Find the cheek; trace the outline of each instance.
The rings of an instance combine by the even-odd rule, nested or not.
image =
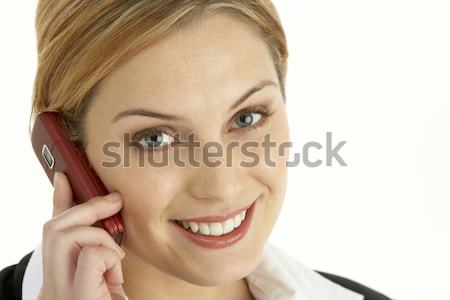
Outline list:
[[[258,152],[259,162],[257,166],[248,169],[251,174],[255,178],[266,187],[267,191],[266,201],[262,203],[260,212],[267,228],[271,230],[279,214],[284,200],[287,181],[287,163],[289,159],[289,147],[286,147],[283,152],[283,148],[279,146],[283,143],[289,142],[289,130],[286,118],[279,118],[274,122],[266,136],[261,138],[259,142],[260,146],[264,141],[267,145],[264,147],[262,146],[258,148]],[[270,131],[270,138],[267,136]],[[269,146],[269,142],[274,145]]]
[[[115,185],[119,191],[120,190],[123,195],[126,207],[127,214],[131,215],[136,219],[140,219],[155,222],[164,217],[165,209],[170,206],[175,197],[176,193],[179,188],[175,182],[179,182],[177,172],[169,168],[158,168],[146,167],[144,168],[123,168],[111,173],[114,177]]]
[[[264,183],[271,189],[271,194],[276,194],[284,192],[287,174],[287,163],[289,159],[289,152],[290,147],[279,147],[284,143],[289,142],[289,130],[286,118],[277,118],[271,125],[270,129],[258,141],[259,146],[256,150],[258,158],[258,164],[253,167],[247,168],[253,175],[253,177],[259,178],[259,181]]]
[[[127,219],[125,222],[129,221],[137,222],[156,223],[160,221],[167,221],[168,216],[165,216],[166,208],[171,205],[173,200],[182,183],[180,179],[181,173],[171,166],[158,168],[147,164],[142,167],[139,166],[139,160],[135,154],[131,150],[130,154],[129,167],[120,166],[108,168],[101,165],[104,158],[100,152],[87,153],[95,170],[98,174],[109,191],[120,191],[124,201],[124,207],[122,211],[123,217]],[[123,153],[121,148],[117,153]]]

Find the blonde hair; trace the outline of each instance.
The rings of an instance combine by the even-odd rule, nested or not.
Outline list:
[[[36,13],[36,24],[38,59],[38,65],[34,85],[30,125],[37,113],[44,111],[57,111],[61,113],[71,139],[85,145],[85,136],[83,127],[85,113],[95,93],[95,86],[118,65],[150,43],[154,42],[165,35],[190,23],[207,14],[221,12],[227,13],[250,25],[258,31],[269,47],[274,61],[283,96],[285,100],[285,82],[288,54],[285,34],[275,8],[270,0],[133,0],[126,1],[102,0],[39,0]]]

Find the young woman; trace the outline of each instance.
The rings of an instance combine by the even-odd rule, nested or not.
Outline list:
[[[222,0],[206,1],[186,0],[142,1],[41,0],[38,6],[36,23],[38,40],[39,62],[34,89],[33,116],[42,111],[58,111],[64,117],[72,139],[80,142],[94,168],[111,194],[105,197],[96,197],[83,204],[72,206],[72,189],[64,173],[56,173],[54,179],[53,216],[43,227],[43,242],[17,264],[4,269],[1,274],[1,299],[218,299],[282,299],[325,300],[389,299],[369,288],[339,276],[311,270],[268,241],[283,203],[287,179],[286,162],[290,152],[279,153],[279,145],[290,140],[286,111],[285,82],[288,55],[284,32],[273,4],[267,0]],[[257,142],[252,152],[261,160],[249,167],[239,163],[248,159],[239,148],[215,157],[219,165],[192,165],[187,148],[175,153],[175,145],[192,133],[201,145],[211,141],[224,149],[232,143]],[[121,247],[102,229],[91,225],[120,211],[124,220],[125,232]],[[117,152],[128,156],[129,166],[104,167],[104,162],[110,160],[103,146],[117,141]],[[141,166],[142,149],[156,161],[168,160],[165,167]],[[267,152],[260,146],[267,135],[276,145]],[[130,147],[122,140],[126,133],[138,147]],[[203,151],[196,151],[193,156],[201,161]],[[175,156],[188,164],[181,167]],[[263,159],[267,154],[273,165]]]

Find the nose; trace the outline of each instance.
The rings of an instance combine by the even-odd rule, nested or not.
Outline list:
[[[239,196],[243,190],[245,185],[244,176],[241,169],[235,166],[227,167],[223,161],[219,166],[203,166],[196,168],[192,175],[189,185],[189,191],[192,196],[198,199],[203,199],[227,201],[235,201]]]

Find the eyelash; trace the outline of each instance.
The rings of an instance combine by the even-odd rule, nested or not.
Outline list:
[[[261,114],[261,119],[259,120],[253,125],[246,127],[242,127],[233,129],[232,131],[242,129],[248,131],[249,133],[253,133],[267,121],[267,119],[276,112],[272,110],[263,105],[252,105],[242,110],[236,114],[233,118],[233,122],[235,122],[236,118],[243,114],[250,113],[256,113]],[[171,135],[165,127],[155,127],[148,129],[144,130],[134,135],[132,139],[134,143],[139,143],[140,140],[147,135],[158,133],[163,133],[169,135]],[[155,147],[143,146],[150,151],[158,151],[168,147],[168,145],[159,146]],[[180,141],[175,140],[172,145]]]
[[[239,128],[237,129],[243,129],[252,132],[256,131],[259,127],[263,125],[269,116],[273,115],[274,111],[270,110],[270,109],[263,105],[252,105],[242,110],[236,114],[233,118],[233,120],[234,120],[239,116],[243,114],[250,113],[257,113],[262,115],[261,119],[256,123],[253,125],[247,127]],[[237,130],[236,128],[232,131]]]

